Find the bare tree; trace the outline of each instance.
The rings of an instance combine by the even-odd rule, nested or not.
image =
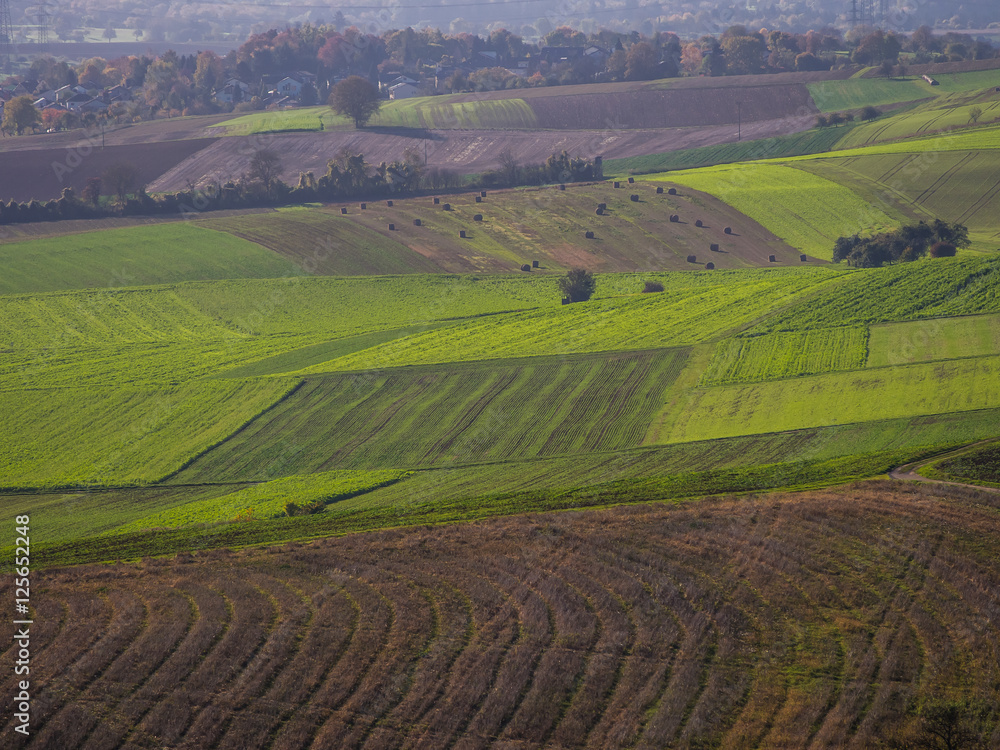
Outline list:
[[[251,158],[246,176],[249,182],[259,183],[267,194],[271,193],[279,180],[281,169],[281,159],[275,151],[266,148],[257,150]]]
[[[102,182],[108,186],[116,197],[119,206],[124,207],[129,194],[133,192],[141,186],[139,172],[135,165],[130,162],[119,162],[109,166],[102,175]]]

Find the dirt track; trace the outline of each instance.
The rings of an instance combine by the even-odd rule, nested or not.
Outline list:
[[[196,184],[215,179],[225,180],[243,173],[254,150],[263,147],[273,148],[281,155],[284,181],[295,184],[300,172],[312,171],[318,175],[325,174],[327,161],[345,148],[361,152],[371,164],[401,158],[408,148],[427,155],[428,166],[450,169],[462,174],[475,173],[498,166],[497,155],[505,148],[510,148],[523,164],[542,163],[550,154],[564,149],[575,155],[622,158],[735,141],[735,126],[724,125],[707,127],[635,130],[556,130],[532,132],[507,130],[363,131],[331,131],[319,133],[289,133],[223,138],[177,165],[150,185],[152,192],[169,191],[184,188],[189,180]],[[806,115],[744,124],[743,138],[752,139],[802,131],[812,126],[814,117]]]
[[[993,493],[1000,493],[1000,489],[981,485],[977,485],[941,480],[932,479],[922,476],[917,472],[923,467],[947,457],[955,456],[966,452],[985,444],[996,442],[993,438],[964,446],[958,449],[927,458],[898,467],[892,470],[888,475],[895,480],[937,484],[980,490]]]

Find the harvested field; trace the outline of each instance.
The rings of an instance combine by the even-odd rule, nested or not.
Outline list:
[[[909,708],[937,699],[979,699],[987,708],[998,703],[1000,573],[997,558],[996,497],[973,491],[871,483],[836,491],[706,501],[674,507],[656,504],[587,512],[532,515],[453,526],[372,533],[233,553],[225,550],[124,564],[51,570],[34,602],[32,685],[38,687],[30,746],[103,749],[123,746],[203,748],[511,747],[646,748],[673,746],[871,747],[898,731],[919,736],[925,726]],[[1000,741],[994,711],[977,730],[986,745]],[[3,728],[12,748],[28,747],[8,721]],[[16,677],[7,669],[1,687],[11,694]],[[10,644],[13,625],[0,623],[0,637]],[[0,589],[12,597],[9,576]]]
[[[624,130],[614,123],[602,122],[593,130],[579,130],[579,123],[571,130],[526,131],[506,130],[424,130],[403,128],[330,131],[303,133],[277,133],[223,138],[195,158],[189,159],[150,185],[151,193],[185,189],[188,179],[199,185],[210,179],[226,179],[240,175],[247,167],[255,148],[266,146],[279,151],[282,159],[282,179],[295,184],[300,172],[312,171],[318,175],[325,174],[328,161],[344,148],[363,153],[371,163],[401,159],[407,149],[416,149],[422,156],[426,145],[428,166],[453,170],[460,174],[473,174],[500,166],[496,156],[505,148],[511,148],[523,164],[540,164],[553,153],[566,150],[573,154],[588,157],[622,158],[735,141],[736,133],[731,125],[697,127]],[[813,115],[804,115],[744,123],[744,138],[763,138],[807,130],[813,126]]]
[[[157,142],[152,148],[149,144],[111,145],[101,149],[99,135],[95,142],[81,148],[48,148],[37,150],[12,150],[4,152],[0,164],[0,200],[27,201],[33,199],[44,201],[59,198],[63,188],[70,187],[79,193],[90,177],[100,177],[110,165],[126,161],[137,167],[141,184],[150,184],[162,175],[208,146],[217,139],[205,138]]]

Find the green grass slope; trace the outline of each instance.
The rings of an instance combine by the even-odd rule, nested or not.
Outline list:
[[[836,112],[860,108],[869,105],[882,105],[905,102],[910,102],[934,96],[935,89],[920,78],[893,79],[853,78],[846,80],[835,80],[815,82],[807,84],[816,107],[822,112]]]
[[[0,294],[93,288],[136,286],[184,281],[235,278],[276,278],[303,273],[297,265],[253,243],[222,232],[215,232],[189,223],[171,222],[145,227],[125,228],[0,244],[0,264],[4,269],[0,279]]]
[[[407,368],[310,379],[290,397],[174,477],[177,482],[228,481],[235,477],[255,479],[274,456],[284,456],[283,473],[290,474],[345,468],[359,469],[421,466],[594,451],[638,446],[649,421],[685,361],[684,349],[597,356],[536,358],[530,360],[451,366],[444,368]]]

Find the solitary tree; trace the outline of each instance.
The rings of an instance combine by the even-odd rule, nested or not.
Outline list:
[[[41,115],[34,106],[30,96],[25,95],[14,98],[7,102],[3,110],[2,129],[6,132],[20,134],[25,130],[33,127],[41,122]]]
[[[270,149],[259,149],[252,155],[246,177],[249,181],[259,183],[263,188],[264,192],[270,194],[279,180],[281,169],[281,163],[278,154]]]
[[[861,118],[868,122],[872,121],[880,116],[879,110],[873,106],[867,105],[861,110]]]
[[[119,206],[124,207],[128,195],[140,186],[140,178],[138,170],[131,162],[118,162],[108,167],[102,176],[102,180],[113,192],[117,199]]]
[[[559,279],[559,285],[562,292],[571,302],[589,301],[596,288],[596,281],[592,273],[584,269],[577,268],[568,272],[566,276]]]
[[[113,39],[117,38],[117,33],[110,21],[107,27],[103,33],[103,37],[108,40],[109,44]]]
[[[983,113],[983,109],[978,105],[971,108],[969,112],[969,123],[976,124],[981,117]]]
[[[371,118],[379,109],[382,103],[377,88],[368,80],[360,76],[351,76],[336,84],[332,89],[328,101],[329,106],[337,113],[352,118],[356,128],[363,128]]]

